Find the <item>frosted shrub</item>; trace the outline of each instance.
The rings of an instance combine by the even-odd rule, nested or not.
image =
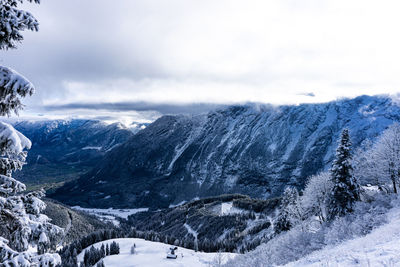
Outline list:
[[[346,240],[365,235],[371,232],[375,228],[387,222],[387,218],[386,214],[389,209],[393,207],[392,204],[394,196],[390,195],[377,194],[372,202],[369,203],[359,202],[354,206],[354,212],[343,217],[336,219],[330,226],[325,228],[325,244],[334,244],[342,242]]]
[[[224,260],[225,262],[224,258],[224,255],[220,252],[218,252],[218,253],[214,258],[210,265],[212,267],[222,267],[223,265]]]
[[[294,229],[283,235],[275,239],[268,247],[267,251],[270,252],[271,263],[278,263],[282,264],[290,262],[310,253],[315,250],[322,248],[323,244],[323,237],[320,232],[312,233],[314,232],[305,232],[298,228],[294,228]]]
[[[303,192],[303,196],[301,198],[301,204],[304,210],[309,217],[316,216],[320,222],[325,222],[327,217],[327,204],[329,203],[330,193],[333,188],[333,183],[331,180],[330,174],[328,172],[324,172],[317,175],[314,175],[310,177]]]
[[[323,235],[319,232],[315,233],[302,231],[301,227],[296,227],[287,232],[281,234],[265,244],[260,245],[257,249],[242,256],[238,257],[232,261],[228,262],[226,266],[252,266],[257,267],[266,266],[270,266],[278,264],[284,264],[298,259],[310,253],[323,247],[324,246],[323,239]]]
[[[397,193],[400,181],[400,126],[398,123],[394,123],[385,130],[375,143],[367,142],[364,145],[364,149],[359,149],[354,160],[355,165],[356,167],[354,171],[355,176],[364,184],[369,184],[376,185],[382,191],[389,193]]]

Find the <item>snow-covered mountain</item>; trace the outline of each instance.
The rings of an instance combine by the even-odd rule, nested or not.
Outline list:
[[[127,141],[130,137],[134,135],[131,130],[119,123],[111,124],[106,124],[102,122],[93,120],[50,120],[46,121],[20,121],[14,123],[14,127],[28,137],[32,142],[32,147],[28,154],[27,164],[22,171],[17,173],[17,177],[27,183],[57,182],[66,180],[78,176],[95,165],[104,155],[108,151]]]
[[[217,195],[224,193],[241,193],[256,197],[266,198],[280,195],[287,185],[303,186],[307,177],[329,167],[333,158],[339,134],[344,127],[349,128],[354,146],[358,146],[364,139],[373,139],[392,123],[400,120],[400,106],[390,98],[362,96],[354,99],[348,99],[320,104],[305,104],[294,106],[247,105],[233,106],[197,116],[166,116],[162,117],[132,137],[125,143],[108,152],[93,170],[79,179],[60,188],[54,197],[68,204],[96,207],[167,207],[172,204],[198,197]]]

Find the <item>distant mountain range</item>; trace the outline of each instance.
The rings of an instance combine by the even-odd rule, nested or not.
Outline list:
[[[95,207],[165,207],[183,201],[226,193],[239,193],[258,198],[268,198],[280,195],[286,186],[291,185],[303,187],[307,177],[329,167],[333,158],[339,135],[343,128],[349,128],[354,146],[358,147],[364,139],[373,139],[392,123],[400,120],[400,106],[389,98],[363,96],[353,99],[340,100],[328,103],[278,106],[256,105],[232,106],[196,116],[163,116],[122,144],[113,148],[102,157],[93,170],[61,188],[51,196],[67,204]],[[104,146],[98,144],[92,146]],[[110,149],[111,145],[104,152]]]
[[[52,120],[50,121],[22,121],[14,123],[14,127],[28,137],[32,142],[32,147],[28,154],[27,165],[20,171],[16,173],[16,177],[31,186],[52,186],[78,177],[89,170],[109,151],[128,140],[134,134],[131,130],[119,123],[111,124],[106,124],[102,122],[93,120]]]

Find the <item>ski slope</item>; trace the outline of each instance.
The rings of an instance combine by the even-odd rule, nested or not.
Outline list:
[[[94,247],[100,248],[102,244],[110,243],[116,241],[120,246],[120,254],[105,257],[103,261],[106,267],[185,267],[207,267],[212,266],[213,263],[219,261],[224,263],[229,259],[235,258],[236,254],[232,253],[213,253],[195,252],[195,251],[179,247],[177,251],[178,257],[177,259],[167,259],[166,256],[171,246],[163,243],[147,241],[142,239],[134,238],[122,238],[118,239],[112,239],[94,244]],[[84,251],[78,255],[78,262],[83,261]],[[131,254],[130,250],[133,244],[136,244],[135,254]]]
[[[395,207],[388,214],[388,223],[377,228],[369,234],[365,236],[344,242],[336,246],[329,246],[319,251],[317,251],[305,257],[298,261],[287,264],[286,267],[314,267],[327,266],[331,267],[354,266],[385,266],[389,267],[400,266],[400,208]]]

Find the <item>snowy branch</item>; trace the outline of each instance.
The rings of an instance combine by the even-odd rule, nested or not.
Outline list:
[[[0,152],[4,154],[6,151],[17,155],[23,152],[27,149],[31,149],[31,141],[21,133],[18,131],[14,129],[14,127],[7,123],[1,122],[0,123]]]
[[[9,68],[0,66],[0,116],[10,115],[13,110],[16,114],[23,106],[21,102],[21,98],[34,93],[34,88],[33,84],[24,77],[15,71]]]
[[[38,31],[39,24],[35,17],[29,12],[22,10],[16,8],[19,3],[23,3],[23,0],[0,0],[0,49],[5,49],[16,48],[16,44],[22,41],[23,37],[20,31],[29,30],[34,31]],[[39,3],[39,0],[28,0],[28,2],[32,2]]]

